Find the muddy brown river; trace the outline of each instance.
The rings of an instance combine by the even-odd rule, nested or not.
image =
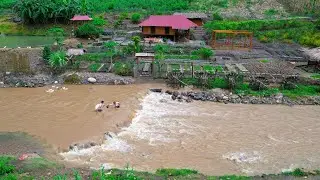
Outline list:
[[[0,132],[6,132],[23,131],[40,138],[45,142],[51,145],[67,164],[75,166],[82,165],[98,168],[102,166],[106,168],[114,167],[123,168],[128,164],[137,170],[152,171],[158,168],[168,167],[175,168],[189,168],[196,169],[206,174],[222,175],[227,174],[246,174],[250,175],[266,173],[278,173],[285,169],[292,169],[298,167],[309,169],[318,169],[320,165],[320,106],[299,106],[291,107],[279,105],[255,105],[221,104],[206,102],[181,103],[176,101],[172,101],[168,95],[155,93],[148,93],[148,88],[156,86],[151,84],[139,84],[126,86],[67,86],[68,89],[57,89],[50,87],[53,91],[48,91],[48,87],[32,89],[0,89]],[[94,113],[94,107],[101,99],[109,103],[115,100],[121,102],[121,109],[108,108],[102,113]],[[97,141],[100,145],[86,149],[66,151],[71,143]],[[114,137],[104,136],[104,132],[115,132]]]

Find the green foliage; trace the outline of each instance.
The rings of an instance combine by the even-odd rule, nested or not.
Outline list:
[[[92,72],[97,72],[101,65],[102,64],[97,63],[93,63],[95,64],[91,64],[89,67],[89,70]]]
[[[184,0],[112,0],[104,1],[102,4],[100,0],[91,0],[92,8],[93,9],[97,12],[104,12],[107,10],[121,12],[129,12],[146,11],[155,14],[165,12],[171,12],[183,10],[186,10],[190,8],[189,3],[188,1]]]
[[[59,27],[55,27],[48,29],[47,34],[49,36],[55,37],[54,38],[58,45],[59,43],[61,46],[64,35],[65,37],[65,33],[64,29],[63,29]]]
[[[282,90],[281,92],[285,95],[291,98],[295,98],[303,96],[311,96],[320,95],[320,87],[316,85],[307,85],[297,84],[295,89],[291,90]]]
[[[77,61],[81,61],[94,62],[98,63],[103,61],[107,59],[108,59],[109,55],[106,53],[88,53],[84,54],[80,56],[76,56],[75,59]]]
[[[279,12],[275,9],[269,9],[265,11],[264,14],[266,17],[270,17],[269,18],[274,16],[278,14]]]
[[[88,24],[85,24],[81,26],[75,31],[75,35],[78,37],[85,38],[95,37],[99,37],[102,32],[102,29],[90,23],[86,23]]]
[[[307,33],[309,34],[305,34],[300,38],[299,43],[303,45],[305,45],[311,47],[320,47],[320,33]]]
[[[214,89],[212,88],[217,88],[228,89],[228,81],[227,83],[226,79],[217,77],[218,78],[214,78],[214,79],[209,81],[209,87],[207,88]]]
[[[288,20],[257,20],[237,21],[211,21],[207,22],[204,26],[209,33],[213,30],[246,30],[255,32],[260,31],[275,30],[293,28],[297,28],[302,27],[309,26],[313,27],[314,25],[310,22],[299,19],[292,19]]]
[[[224,18],[220,15],[219,11],[217,11],[213,13],[212,16],[213,21],[222,21],[223,19]]]
[[[141,19],[141,14],[137,13],[133,13],[135,14],[132,14],[131,19],[132,22],[135,23],[139,23]]]
[[[61,69],[65,67],[67,65],[66,56],[65,52],[61,51],[57,51],[59,52],[55,52],[50,55],[49,61],[49,65],[54,69]]]
[[[120,62],[116,62],[114,66],[114,73],[118,75],[125,76],[132,76],[133,74],[133,67],[132,63],[127,62],[127,63]]]
[[[0,156],[0,177],[7,174],[12,173],[15,171],[15,166],[12,165],[11,162],[13,159],[12,157],[6,156]]]
[[[82,180],[82,176],[78,173],[80,172],[74,170],[74,180]]]
[[[194,170],[186,169],[157,169],[156,174],[162,176],[168,177],[169,176],[185,176],[194,174],[198,174],[198,171]]]
[[[87,5],[86,0],[58,0],[54,1],[38,0],[18,0],[14,7],[14,11],[27,23],[36,24],[40,23],[40,24],[52,22],[68,22],[70,18],[72,18],[76,14],[88,14],[88,9]]]
[[[313,74],[312,73],[311,78],[316,79],[320,79],[320,74],[319,73],[317,74]]]
[[[141,40],[140,36],[134,36],[130,39],[133,41],[133,46],[135,54],[136,53],[141,52],[142,48],[140,44]]]
[[[182,55],[168,54],[164,54],[163,57],[165,59],[186,59],[195,60],[199,60],[200,58],[200,56],[198,55]],[[156,58],[157,60],[157,57]]]
[[[153,50],[157,53],[168,53],[170,48],[169,45],[163,44],[156,44],[153,48]]]
[[[291,175],[297,177],[301,177],[309,175],[308,174],[308,173],[303,171],[303,170],[299,168],[295,168],[297,169],[293,169],[295,170],[291,172],[292,171],[288,172],[284,172],[281,174],[287,175]]]
[[[79,76],[76,74],[71,74],[73,75],[66,76],[64,79],[64,83],[67,84],[80,84],[81,80]]]
[[[98,17],[94,17],[92,23],[94,26],[98,26],[99,27],[103,26],[107,24],[106,20],[102,19],[104,18]]]
[[[260,60],[261,63],[269,63],[271,61],[267,59],[263,59],[265,60]]]
[[[46,159],[42,158],[33,158],[29,160],[23,162],[22,170],[26,172],[36,170],[44,170],[52,168],[57,168],[58,166],[57,164]]]
[[[42,56],[45,62],[48,63],[48,62],[50,58],[50,54],[51,56],[52,52],[49,46],[45,46],[43,50],[43,52]]]
[[[192,52],[192,54],[197,55],[198,55],[203,59],[210,59],[214,54],[213,50],[210,48],[202,48],[198,50]]]

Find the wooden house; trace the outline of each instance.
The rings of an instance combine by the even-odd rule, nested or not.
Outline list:
[[[138,25],[143,28],[142,29],[142,33],[144,37],[167,37],[174,40],[176,39],[177,33],[179,31],[184,31],[189,32],[190,28],[195,27],[199,26],[198,25],[189,20],[184,16],[178,15],[165,15],[161,16],[151,16],[147,19]]]
[[[202,26],[207,18],[209,17],[204,13],[188,12],[190,13],[174,13],[174,15],[180,15],[184,16],[191,21],[199,26]]]

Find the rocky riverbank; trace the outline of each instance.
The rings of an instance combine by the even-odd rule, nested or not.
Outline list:
[[[134,79],[130,77],[124,77],[112,74],[113,73],[94,73],[82,72],[72,73],[68,72],[61,75],[41,74],[31,75],[33,74],[23,74],[7,73],[0,78],[0,88],[17,87],[28,87],[26,88],[42,87],[47,85],[58,84],[56,83],[63,84],[95,84],[118,85],[125,85],[134,83]]]
[[[176,100],[182,102],[187,102],[189,103],[193,101],[203,101],[216,102],[228,104],[229,103],[240,104],[282,104],[291,106],[296,105],[320,105],[320,96],[301,97],[293,100],[285,96],[281,93],[268,97],[262,97],[243,95],[245,96],[235,94],[219,89],[209,91],[205,91],[193,92],[194,91],[186,92],[172,91],[168,90],[164,91],[161,89],[151,89],[152,92],[165,93],[171,96],[172,100]]]

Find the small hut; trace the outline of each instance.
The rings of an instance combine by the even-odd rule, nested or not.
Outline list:
[[[75,25],[76,27],[92,20],[92,18],[91,18],[87,15],[76,15],[71,19],[70,19],[73,23],[72,37],[73,35],[74,37],[74,33]]]
[[[303,49],[304,54],[309,58],[308,63],[308,65],[315,65],[319,67],[320,69],[320,48],[316,48],[310,49],[304,48],[306,49]]]
[[[190,29],[194,27],[195,27],[199,26],[188,19],[184,16],[180,15],[162,15],[160,16],[151,16],[147,19],[138,25],[143,28],[142,29],[142,33],[145,38],[148,37],[166,37],[174,40],[175,41],[178,36],[179,32],[181,34],[185,34],[190,37]]]

